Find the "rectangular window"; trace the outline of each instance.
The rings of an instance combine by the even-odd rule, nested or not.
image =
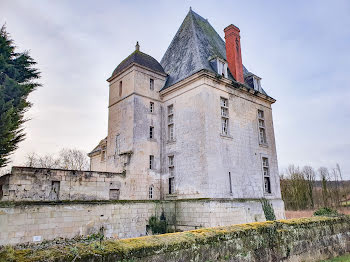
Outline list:
[[[222,98],[221,96],[220,100],[221,112],[221,134],[226,135],[230,134],[229,133],[228,127],[229,125],[229,118],[228,103],[228,99]]]
[[[150,102],[150,108],[149,109],[150,113],[153,113],[154,111],[154,103],[152,102]]]
[[[150,79],[150,90],[154,90],[154,79]]]
[[[174,178],[174,167],[175,169],[174,164],[174,156],[168,156],[168,160],[169,176],[170,178]],[[169,194],[171,194],[170,192],[169,190]]]
[[[169,194],[174,194],[175,190],[174,191],[175,187],[174,189],[175,185],[174,184],[175,180],[174,182],[174,177],[170,177],[169,180]]]
[[[149,189],[149,199],[153,199],[153,186],[150,186]]]
[[[264,192],[267,193],[271,193],[271,183],[270,176],[269,163],[268,158],[264,157],[262,157],[263,176],[264,178]]]
[[[151,139],[155,138],[154,137],[154,127],[152,126],[150,126],[149,137]]]
[[[168,161],[169,167],[173,167],[174,165],[174,156],[168,156]]]
[[[229,171],[229,185],[230,193],[232,194],[233,193],[232,188],[232,181],[231,174]]]
[[[169,141],[173,141],[174,139],[174,114],[173,105],[169,105],[168,108],[168,139]]]
[[[264,115],[264,111],[260,110],[258,110],[258,120],[259,138],[259,144],[267,144],[266,136],[265,123]]]
[[[120,81],[119,84],[119,96],[122,96],[122,81]]]
[[[154,157],[155,156],[151,155],[149,157],[149,167],[150,169],[154,169]]]

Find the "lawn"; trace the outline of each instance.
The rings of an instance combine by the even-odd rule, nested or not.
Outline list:
[[[337,257],[329,260],[325,260],[321,262],[350,262],[350,254],[348,254],[343,256]]]

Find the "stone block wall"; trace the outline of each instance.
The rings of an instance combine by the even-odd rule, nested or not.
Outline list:
[[[96,202],[76,204],[78,203],[50,204],[37,204],[21,205],[5,207],[0,207],[0,245],[24,243],[27,242],[31,243],[36,241],[51,240],[57,238],[70,238],[98,233],[102,230],[103,234],[108,238],[120,238],[137,237],[146,235],[146,227],[149,217],[153,215],[161,215],[161,205],[155,201],[149,201],[145,202],[139,201],[138,202],[100,203]]]
[[[106,200],[110,199],[110,190],[120,191],[126,175],[122,173],[95,172],[85,171],[51,169],[20,167],[13,167],[11,174],[7,175],[0,180],[0,185],[2,189],[1,201],[45,201],[68,200]]]
[[[207,228],[178,233],[119,240],[97,242],[90,244],[79,243],[60,247],[52,246],[44,250],[34,249],[15,250],[9,247],[0,250],[0,256],[5,261],[11,261],[14,257],[19,261],[84,261],[88,262],[99,261],[126,261],[163,262],[192,261],[196,262],[215,261],[257,262],[284,261],[288,262],[297,261],[317,261],[341,255],[350,251],[350,220],[348,216],[329,218],[324,217],[289,220],[272,221],[222,227]]]
[[[149,218],[153,215],[160,217],[163,211],[170,227],[177,230],[189,230],[220,225],[228,225],[259,221],[264,221],[260,202],[256,200],[245,201],[241,200],[187,199],[187,200],[160,201],[154,200],[128,200],[84,201],[40,202],[0,202],[0,245],[50,240],[57,238],[72,238],[76,236],[85,236],[102,231],[106,238],[120,238],[137,237],[146,235],[146,228]],[[284,218],[283,202],[272,201],[277,218]]]

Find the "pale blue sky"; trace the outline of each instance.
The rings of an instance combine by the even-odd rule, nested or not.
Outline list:
[[[350,178],[350,1],[344,1],[164,1],[89,1],[85,0],[65,1],[37,1],[0,0],[0,24],[6,23],[9,32],[20,50],[29,49],[31,55],[37,62],[42,75],[40,82],[44,85],[28,97],[35,104],[26,115],[32,119],[26,124],[27,138],[13,156],[13,165],[23,165],[25,154],[35,151],[40,154],[57,153],[62,147],[77,148],[88,152],[107,134],[107,115],[108,85],[106,80],[118,64],[134,50],[135,42],[139,40],[142,51],[160,60],[190,7],[208,20],[223,38],[223,28],[232,23],[241,28],[241,41],[243,62],[248,69],[263,78],[262,85],[269,95],[278,100],[273,106],[274,123],[280,172],[290,164],[334,167],[338,162],[349,180]]]

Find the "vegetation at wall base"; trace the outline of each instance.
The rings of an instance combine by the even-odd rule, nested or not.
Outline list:
[[[163,211],[161,215],[158,219],[158,217],[154,215],[150,217],[148,222],[149,228],[152,232],[152,234],[163,234],[167,233],[167,223],[166,218],[164,213]]]
[[[266,199],[264,198],[262,199],[261,200],[262,208],[264,212],[265,217],[267,221],[271,221],[276,220],[276,218],[272,204]]]
[[[39,74],[38,70],[32,67],[37,63],[28,55],[28,52],[19,53],[15,52],[15,46],[6,30],[5,26],[2,26],[0,30],[0,167],[3,167],[7,165],[9,161],[9,157],[18,147],[18,143],[24,140],[25,134],[22,126],[25,121],[24,114],[30,107],[31,105],[27,98],[28,96],[39,84],[33,81],[39,78]]]
[[[340,215],[342,214],[339,214],[337,210],[332,209],[328,207],[324,207],[322,208],[321,208],[315,211],[313,215],[316,216],[320,216],[335,217]]]

